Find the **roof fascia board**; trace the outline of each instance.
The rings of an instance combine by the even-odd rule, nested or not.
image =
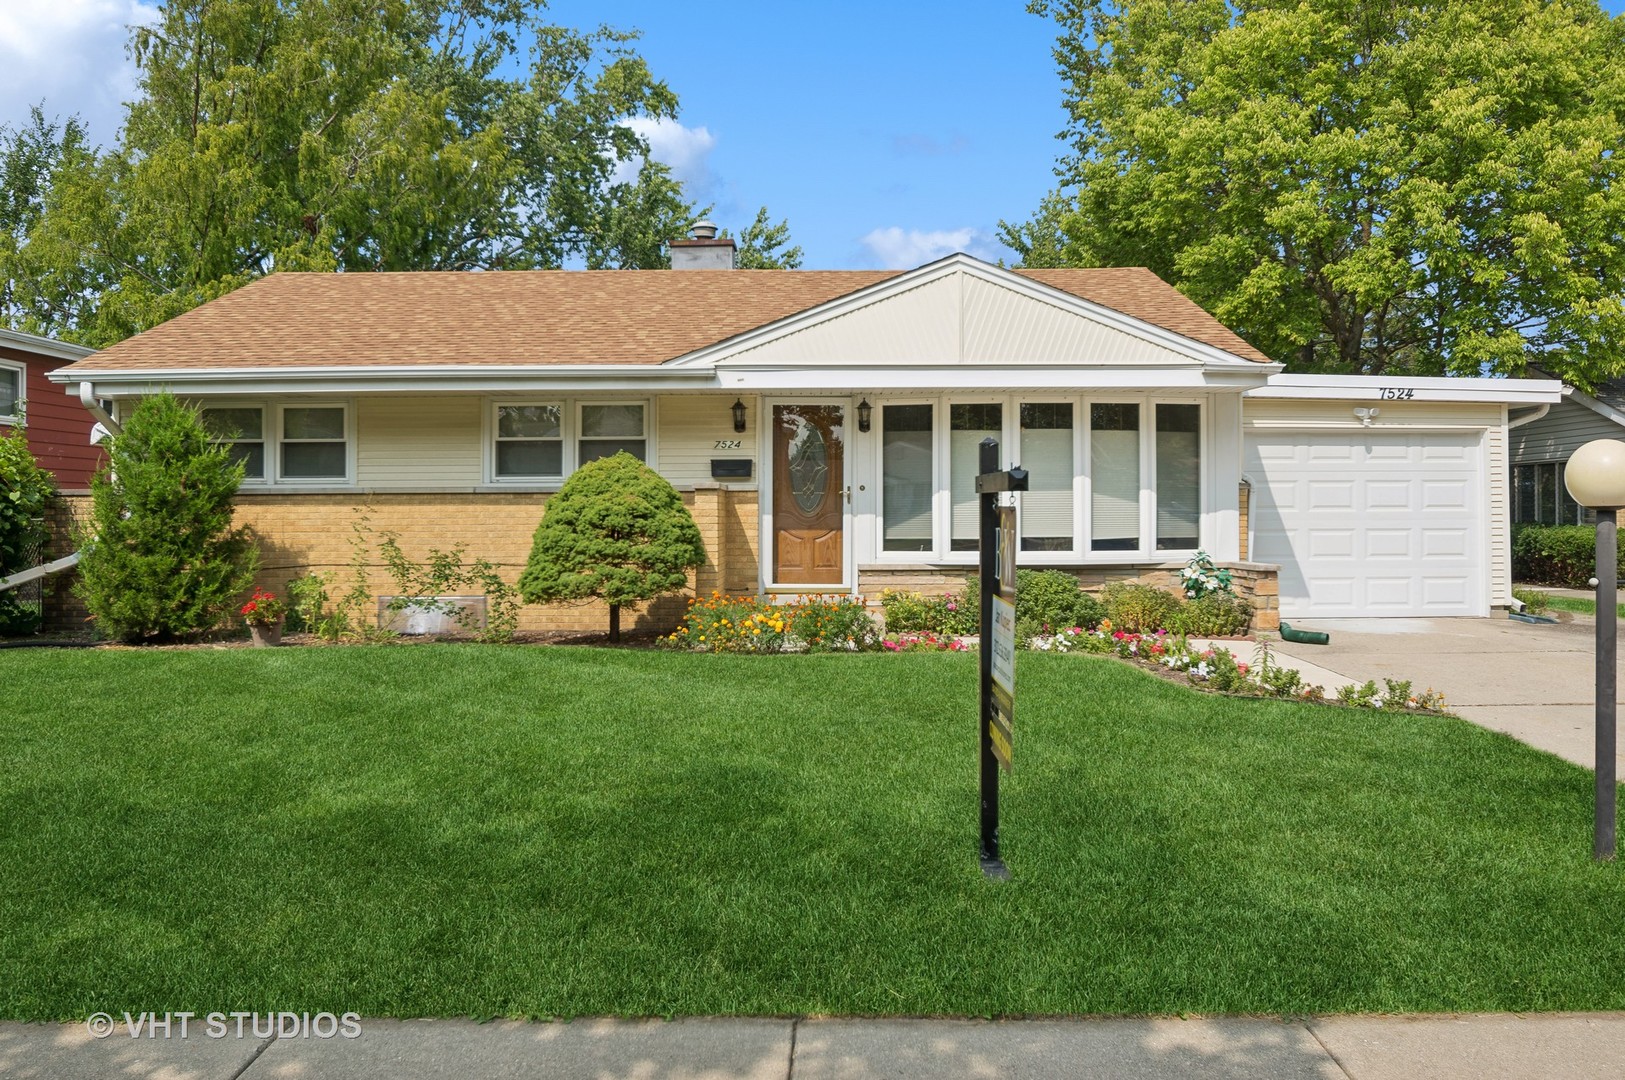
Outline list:
[[[1562,384],[1554,380],[1428,377],[1396,377],[1353,375],[1326,375],[1277,374],[1270,377],[1268,384],[1248,392],[1248,399],[1351,400],[1392,400],[1394,390],[1410,390],[1421,395],[1420,400],[1470,402],[1501,402],[1514,405],[1553,403],[1561,398]]]
[[[600,391],[648,390],[652,385],[673,389],[714,389],[719,385],[714,372],[656,372],[664,377],[651,377],[647,367],[638,372],[644,378],[628,378],[631,372],[599,366],[571,370],[489,367],[477,372],[440,370],[427,372],[393,369],[387,374],[367,370],[291,372],[287,369],[262,369],[255,371],[160,371],[84,372],[78,379],[66,380],[51,372],[52,382],[68,383],[67,392],[75,395],[80,382],[93,382],[97,393],[106,396],[136,396],[169,391],[192,394],[228,394],[263,395],[312,393],[339,394],[406,393],[450,391],[500,393],[535,391]]]
[[[97,350],[31,334],[0,328],[0,344],[46,356],[72,361],[83,359],[94,354]]]
[[[1268,365],[1248,360],[1164,328],[984,262],[963,253],[955,253],[937,261],[698,350],[666,362],[667,367],[723,366],[730,357],[839,317],[857,309],[928,284],[956,272],[964,272],[1032,299],[1089,319],[1207,365],[1239,365],[1250,369],[1279,370],[1279,365]]]
[[[1180,364],[1157,367],[1067,367],[1061,366],[931,367],[822,366],[818,368],[719,368],[718,384],[731,390],[855,391],[917,393],[940,389],[959,390],[1064,390],[1072,392],[1100,389],[1121,390],[1200,389],[1242,392],[1260,385],[1267,371],[1245,372]]]

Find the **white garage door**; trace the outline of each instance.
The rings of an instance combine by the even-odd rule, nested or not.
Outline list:
[[[1255,484],[1250,511],[1256,561],[1280,564],[1280,606],[1284,617],[1483,616],[1489,614],[1480,436],[1472,434],[1361,430],[1357,432],[1253,434],[1248,437],[1246,471]]]

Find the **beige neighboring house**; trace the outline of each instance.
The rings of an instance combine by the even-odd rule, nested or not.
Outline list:
[[[646,461],[681,490],[704,534],[709,558],[694,582],[700,592],[877,594],[885,586],[938,591],[959,586],[975,562],[977,444],[996,437],[1005,463],[1029,470],[1032,490],[1018,497],[1022,566],[1068,568],[1090,584],[1129,578],[1169,583],[1198,547],[1232,568],[1267,629],[1276,624],[1278,588],[1290,582],[1312,614],[1319,580],[1336,578],[1335,554],[1304,513],[1333,514],[1319,466],[1328,447],[1370,447],[1349,469],[1387,470],[1385,484],[1362,483],[1342,542],[1367,564],[1408,543],[1408,560],[1436,565],[1401,589],[1389,582],[1332,585],[1338,613],[1408,591],[1406,615],[1448,599],[1449,613],[1482,614],[1506,599],[1504,477],[1508,408],[1540,399],[1557,384],[1478,380],[1276,382],[1279,367],[1145,268],[1009,271],[959,253],[907,272],[733,270],[733,242],[702,233],[674,244],[672,271],[274,274],[52,374],[88,406],[168,390],[200,405],[248,467],[238,511],[259,533],[271,584],[311,571],[348,572],[351,524],[364,506],[375,529],[398,533],[409,555],[458,544],[519,574],[547,498],[581,462],[625,449]],[[601,609],[563,606],[526,609],[528,628],[601,628]],[[1409,540],[1372,533],[1403,482]],[[642,613],[644,628],[671,626],[681,600]],[[1471,556],[1449,561],[1441,537],[1456,528]],[[1281,437],[1308,449],[1297,471],[1283,461]],[[1373,424],[1350,410],[1391,391]]]

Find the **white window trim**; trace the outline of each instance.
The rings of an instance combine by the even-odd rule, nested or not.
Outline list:
[[[1020,464],[1020,406],[1025,403],[1067,403],[1073,407],[1073,501],[1074,547],[1068,551],[1021,551],[1018,560],[1023,566],[1113,566],[1127,563],[1170,562],[1186,559],[1197,549],[1156,549],[1156,405],[1165,404],[1195,405],[1199,410],[1199,546],[1206,542],[1215,506],[1211,475],[1212,400],[1207,396],[1164,396],[1126,393],[1075,394],[1026,391],[1004,395],[964,394],[869,396],[877,415],[870,469],[876,496],[872,518],[872,564],[877,566],[919,564],[974,567],[978,553],[951,550],[952,509],[950,407],[955,404],[1001,404],[1000,450],[1004,465]],[[884,470],[883,409],[886,405],[933,405],[933,542],[929,551],[905,552],[884,550]],[[1132,550],[1092,551],[1092,508],[1093,480],[1091,406],[1098,404],[1135,405],[1139,410],[1139,545]]]
[[[272,449],[274,460],[267,463],[267,481],[273,484],[306,488],[347,488],[355,486],[357,473],[357,442],[355,426],[355,410],[349,400],[301,400],[274,403],[275,425],[275,437]],[[284,477],[282,469],[282,449],[285,442],[285,412],[291,408],[343,409],[343,440],[345,448],[345,475],[341,478],[328,478]],[[330,442],[335,440],[297,440],[301,442]]]
[[[221,409],[258,409],[261,414],[261,444],[263,448],[265,475],[261,477],[244,476],[242,487],[265,488],[270,486],[274,470],[275,444],[269,433],[270,423],[268,416],[269,408],[263,400],[209,399],[194,403],[200,412]],[[210,439],[215,445],[231,445],[242,440]]]
[[[606,405],[639,405],[643,407],[645,454],[645,463],[658,472],[658,463],[655,433],[658,429],[655,399],[645,397],[631,398],[614,398],[530,395],[523,397],[506,396],[486,398],[484,402],[481,434],[484,484],[507,490],[555,492],[580,466],[581,411],[583,406]],[[562,475],[558,477],[498,477],[496,469],[496,452],[499,409],[503,407],[557,405],[561,411],[560,430]]]
[[[876,421],[870,423],[875,447],[873,457],[875,473],[874,549],[876,562],[904,565],[939,561],[941,553],[939,549],[941,503],[944,469],[937,443],[943,406],[939,398],[917,396],[913,397],[888,397],[872,404]],[[932,471],[930,516],[932,531],[930,545],[926,550],[910,551],[888,551],[885,547],[885,445],[884,410],[886,406],[926,405],[932,409],[931,454]]]
[[[18,388],[15,410],[10,413],[0,413],[0,423],[14,426],[25,422],[27,409],[27,366],[23,363],[0,359],[0,371],[16,372]]]
[[[1212,486],[1208,478],[1209,452],[1209,410],[1204,399],[1168,397],[1150,399],[1149,407],[1151,431],[1148,450],[1151,456],[1149,482],[1142,485],[1142,498],[1148,497],[1151,530],[1147,538],[1150,556],[1163,561],[1187,560],[1204,546],[1205,528],[1210,516],[1210,498]],[[1157,408],[1162,405],[1195,405],[1198,409],[1198,424],[1197,441],[1198,460],[1197,545],[1190,548],[1158,548],[1156,531],[1159,493],[1156,483]]]

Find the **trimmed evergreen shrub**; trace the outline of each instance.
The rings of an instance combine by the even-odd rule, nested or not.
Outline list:
[[[108,464],[92,481],[92,524],[76,538],[82,554],[75,593],[82,598],[102,634],[131,642],[159,642],[196,636],[221,624],[252,584],[259,554],[246,527],[232,528],[234,497],[244,472],[225,447],[213,444],[197,413],[166,393],[144,399],[112,441]]]
[[[703,565],[706,555],[699,531],[676,489],[642,462],[625,451],[587,463],[570,476],[546,505],[526,567],[519,580],[520,594],[529,603],[599,598],[610,605],[610,641],[619,641],[619,607],[685,588],[688,570]]]
[[[1060,570],[1038,570],[1025,569],[1017,571],[1017,619],[1028,619],[1053,632],[1074,627],[1094,628],[1104,616],[1104,609],[1100,603],[1083,591],[1078,580],[1073,574]]]
[[[0,578],[31,568],[49,535],[43,519],[54,490],[52,475],[40,468],[28,447],[24,429],[20,424],[0,439]],[[0,592],[0,634],[27,634],[38,630],[39,613],[21,603],[19,592],[14,589]]]
[[[1537,584],[1584,589],[1595,572],[1596,531],[1594,526],[1546,526],[1529,524],[1516,527],[1513,536],[1513,573],[1515,580]],[[1618,536],[1621,564],[1625,566],[1625,529]]]

